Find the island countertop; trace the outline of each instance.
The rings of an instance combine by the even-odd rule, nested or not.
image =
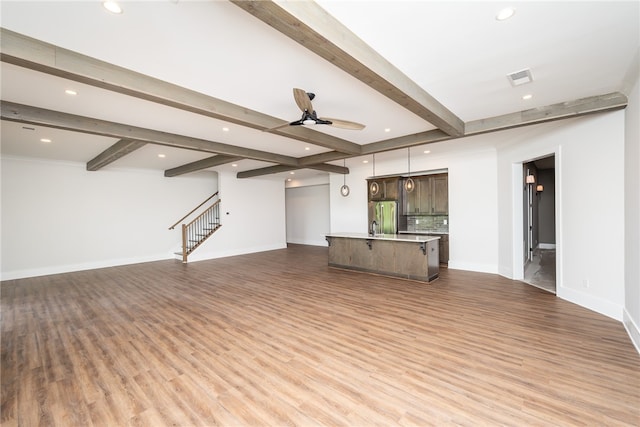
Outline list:
[[[339,232],[333,233],[326,234],[326,237],[348,238],[359,239],[366,239],[385,240],[405,242],[427,242],[440,239],[440,236],[417,235],[409,234],[381,234],[371,235],[366,233],[344,232]]]

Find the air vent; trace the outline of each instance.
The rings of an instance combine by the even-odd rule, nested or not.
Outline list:
[[[512,86],[517,86],[528,83],[532,82],[532,77],[531,72],[528,68],[523,70],[508,74],[507,77],[510,82]]]

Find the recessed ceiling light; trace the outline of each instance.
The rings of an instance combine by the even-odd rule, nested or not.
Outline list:
[[[531,94],[526,94],[522,96],[523,101],[524,100],[528,100],[532,99],[533,95]]]
[[[164,154],[158,154],[158,157],[160,158],[164,158],[167,156]]]
[[[387,133],[391,131],[391,129],[390,128],[386,128],[385,127],[384,132],[388,132]]]
[[[424,154],[428,154],[432,151],[428,150],[423,151]]]
[[[225,132],[228,132],[229,130],[229,128],[228,127],[224,127],[221,129]]]
[[[305,147],[305,151],[309,151],[310,149],[310,147]]]
[[[51,139],[45,138],[41,138],[40,141],[44,143],[51,143],[52,141]]]
[[[515,13],[515,9],[511,7],[509,7],[501,10],[500,10],[496,16],[496,20],[501,21],[507,20],[508,19],[512,17]]]
[[[232,167],[237,167],[238,165],[234,163],[233,165],[232,163]]]
[[[116,14],[120,14],[123,12],[122,9],[118,3],[114,1],[105,1],[102,3],[104,8],[108,10],[110,12]]]
[[[362,162],[366,164],[367,162],[368,164],[368,160],[363,160]]]
[[[65,92],[66,94],[74,96],[78,94],[77,93],[75,90],[70,89],[66,89]]]
[[[294,175],[296,173],[292,171],[291,170],[290,175]]]
[[[287,182],[291,182],[292,181],[290,177],[289,179],[288,177]]]

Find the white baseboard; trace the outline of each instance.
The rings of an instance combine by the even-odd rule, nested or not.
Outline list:
[[[44,267],[39,268],[2,272],[0,278],[2,281],[44,276],[55,274],[67,273],[126,265],[165,260],[174,258],[170,255],[165,253],[152,256],[138,257],[122,259],[115,259],[96,262],[90,262],[86,263]]]
[[[556,296],[585,308],[606,316],[618,321],[622,322],[624,308],[619,305],[585,293],[578,290],[561,286],[557,286],[556,291]]]
[[[640,354],[640,329],[628,312],[624,308],[623,315],[623,323],[626,330],[638,353]]]
[[[317,246],[328,246],[328,242],[325,240],[313,240],[293,239],[288,239],[287,243],[304,245]]]
[[[287,244],[275,244],[273,245],[264,245],[252,247],[247,247],[233,250],[213,251],[204,251],[200,252],[196,251],[188,257],[188,262],[204,261],[214,259],[248,254],[268,251],[273,250],[285,249]]]
[[[471,271],[485,273],[498,274],[498,268],[496,265],[484,264],[469,263],[463,262],[458,262],[454,260],[449,260],[448,267],[449,269],[453,269]]]

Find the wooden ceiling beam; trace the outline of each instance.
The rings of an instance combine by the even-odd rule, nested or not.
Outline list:
[[[276,165],[247,171],[239,172],[237,174],[237,178],[248,178],[261,176],[285,172],[301,169],[301,167],[293,167],[282,165]],[[319,170],[331,173],[344,174],[349,174],[349,169],[341,166],[326,164],[313,164],[304,168]]]
[[[614,92],[609,94],[593,96],[571,101],[564,102],[503,115],[467,122],[466,127],[467,131],[467,135],[471,135],[490,132],[574,117],[606,111],[611,111],[627,107],[628,99],[624,94],[618,92]]]
[[[249,178],[268,175],[279,173],[287,172],[299,169],[300,168],[281,165],[276,165],[263,168],[255,169],[247,171],[238,172],[236,176],[238,179]]]
[[[96,171],[102,168],[124,156],[146,145],[146,142],[128,139],[121,139],[113,145],[108,148],[87,163],[86,168],[87,171]]]
[[[145,100],[259,130],[267,130],[283,124],[283,120],[252,110],[173,84],[66,49],[25,36],[0,27],[0,60],[18,66],[71,80]],[[361,145],[307,128],[293,126],[276,131],[279,135],[350,154],[358,154]]]
[[[222,155],[216,155],[180,166],[171,169],[165,170],[164,175],[166,177],[173,177],[200,170],[238,161],[243,159],[243,157]]]
[[[316,3],[309,1],[293,1],[281,2],[262,0],[230,0],[244,10],[351,75],[448,134],[454,136],[464,135],[464,122],[354,34],[350,30],[329,14]]]

